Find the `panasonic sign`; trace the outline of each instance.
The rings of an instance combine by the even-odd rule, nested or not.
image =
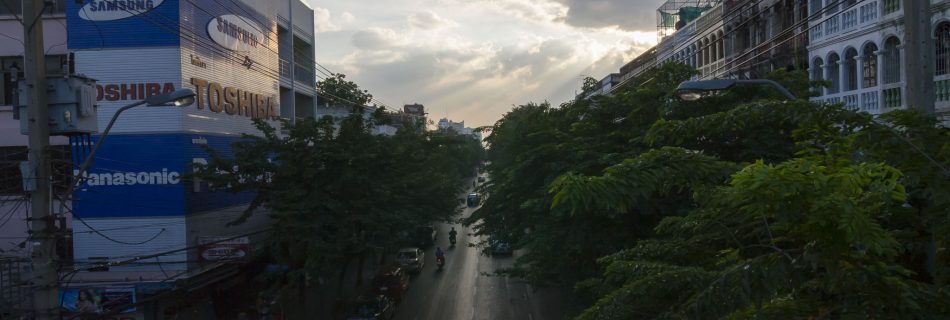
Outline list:
[[[164,167],[161,171],[147,172],[116,172],[94,173],[86,173],[83,177],[88,186],[114,186],[137,185],[175,185],[181,183],[181,175],[179,172],[171,171]],[[80,174],[78,170],[73,171],[74,176]]]
[[[88,0],[88,2],[80,8],[78,15],[81,19],[92,21],[107,21],[123,19],[142,14],[152,10],[162,4],[165,0]]]

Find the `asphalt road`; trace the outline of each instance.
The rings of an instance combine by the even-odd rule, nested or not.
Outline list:
[[[467,246],[471,243],[477,243],[478,239],[472,235],[470,230],[461,225],[437,224],[438,236],[435,246],[426,249],[425,264],[419,275],[413,275],[407,295],[398,306],[395,318],[399,320],[447,319],[456,320],[493,319],[524,319],[528,320],[551,319],[560,319],[557,294],[549,290],[536,290],[519,280],[492,274],[498,269],[512,266],[515,258],[520,254],[516,251],[513,256],[492,257],[481,254],[479,249]],[[446,263],[442,270],[437,268],[434,251],[436,246],[441,246],[445,252]],[[456,247],[449,249],[448,230],[453,225],[458,232]],[[462,216],[469,216],[475,208],[466,208]]]

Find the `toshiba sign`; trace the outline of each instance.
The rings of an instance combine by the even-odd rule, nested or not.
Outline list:
[[[191,78],[191,83],[195,86],[196,100],[195,104],[198,109],[203,109],[207,107],[211,112],[219,113],[223,112],[229,115],[239,115],[257,119],[276,119],[279,115],[277,103],[273,97],[244,90],[233,87],[227,87],[215,82],[210,82],[206,80],[198,78]]]

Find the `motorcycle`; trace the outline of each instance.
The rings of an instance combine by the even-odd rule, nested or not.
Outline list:
[[[450,241],[450,246],[453,247],[456,245],[456,236],[454,235],[450,235],[449,239]]]
[[[439,270],[441,270],[445,263],[445,258],[443,257],[437,257],[437,265]]]

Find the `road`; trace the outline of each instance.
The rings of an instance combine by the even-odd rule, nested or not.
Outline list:
[[[478,243],[478,238],[472,235],[470,230],[461,225],[438,224],[438,238],[434,247],[426,248],[426,263],[421,272],[412,278],[409,290],[397,310],[395,319],[402,320],[447,319],[456,320],[516,319],[521,320],[560,319],[557,296],[549,290],[534,290],[531,286],[509,277],[492,275],[497,269],[513,266],[514,259],[519,253],[515,252],[514,256],[492,257],[480,254],[480,250],[468,246],[469,243]],[[442,270],[438,270],[435,260],[434,248],[439,245],[445,251],[446,263]],[[458,232],[456,248],[449,248],[448,231],[453,225]],[[467,217],[475,208],[466,208],[462,215]]]

